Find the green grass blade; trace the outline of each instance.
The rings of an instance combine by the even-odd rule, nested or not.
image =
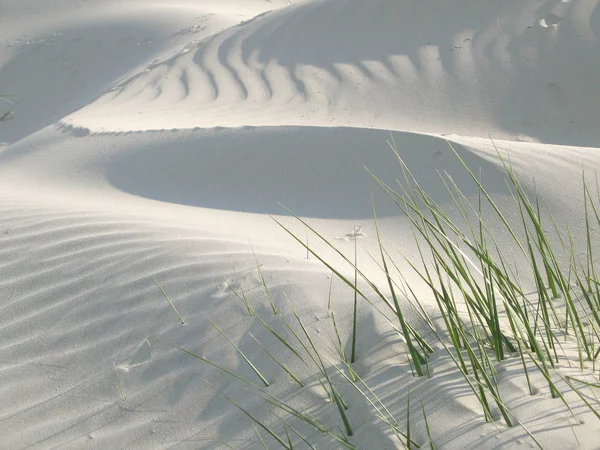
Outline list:
[[[225,396],[227,399],[229,401],[259,426],[262,428],[271,436],[283,447],[289,450],[293,450],[292,447],[276,434],[268,427],[250,413],[229,397]]]
[[[208,321],[212,324],[214,328],[218,330],[221,335],[227,339],[230,343],[242,357],[252,369],[264,384],[267,388],[270,384],[262,374],[243,352],[227,335],[216,323],[209,318],[210,317],[205,316]]]
[[[179,313],[175,307],[173,303],[165,291],[162,287],[158,282],[155,277],[152,277],[155,283],[158,287],[162,293],[165,298],[168,302],[173,310],[175,312],[179,319],[181,324],[185,323],[182,317]]]

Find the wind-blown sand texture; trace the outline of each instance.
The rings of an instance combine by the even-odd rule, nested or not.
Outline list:
[[[344,435],[342,420],[318,381],[317,370],[294,356],[235,297],[242,290],[259,315],[276,324],[268,297],[290,322],[295,320],[286,300],[290,299],[324,355],[336,359],[328,300],[333,305],[344,347],[352,329],[354,293],[324,266],[272,220],[282,221],[349,278],[354,272],[280,205],[303,218],[352,260],[357,245],[359,266],[383,287],[388,282],[370,255],[379,255],[371,201],[373,192],[382,239],[426,308],[434,315],[435,301],[400,255],[419,256],[410,223],[362,166],[390,184],[403,173],[387,142],[390,138],[431,199],[453,208],[438,171],[447,173],[474,202],[479,193],[445,139],[478,175],[498,206],[512,205],[500,154],[508,156],[526,191],[537,196],[562,230],[570,229],[575,246],[586,249],[581,167],[591,174],[600,167],[600,1],[594,0],[0,0],[0,118],[0,156],[0,447],[8,449],[93,448],[263,448],[255,427],[271,449],[280,445],[229,400],[228,396],[284,437],[287,429],[296,449],[310,447],[281,421],[281,417],[317,448],[338,448],[340,443],[265,403],[248,385],[168,344],[175,344],[260,384],[259,380],[234,347],[208,320],[212,320],[272,382],[268,391]],[[409,400],[412,437],[423,449],[430,446],[420,402],[425,406],[433,443],[440,449],[537,448],[525,428],[547,449],[600,448],[600,421],[573,392],[564,391],[574,413],[554,398],[540,373],[531,375],[536,395],[530,396],[519,358],[510,358],[495,365],[504,403],[524,426],[507,427],[496,410],[493,422],[486,422],[478,401],[444,350],[431,355],[432,378],[413,378],[404,344],[382,316],[365,301],[359,302],[357,362],[352,367],[405,428]],[[371,406],[350,387],[343,390],[356,449],[402,448],[402,444],[378,418]],[[307,384],[301,390],[253,339],[257,338]],[[562,374],[583,377],[577,368],[561,364]],[[585,397],[600,409],[591,387],[584,388]],[[499,246],[510,247],[510,238],[499,231]],[[155,282],[161,286],[185,323],[181,321]],[[501,229],[499,219],[490,218],[490,229]],[[516,212],[507,220],[519,224]]]

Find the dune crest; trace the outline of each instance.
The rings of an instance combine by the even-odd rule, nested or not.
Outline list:
[[[203,40],[191,43],[170,59],[148,67],[66,121],[72,124],[92,123],[106,131],[157,129],[255,125],[302,125],[357,126],[435,133],[446,132],[484,137],[489,133],[499,138],[594,146],[600,137],[595,123],[600,119],[596,85],[596,62],[600,57],[596,42],[600,28],[600,15],[590,2],[540,2],[536,0],[482,3],[475,8],[466,0],[438,6],[429,1],[357,0],[309,1],[261,15]]]

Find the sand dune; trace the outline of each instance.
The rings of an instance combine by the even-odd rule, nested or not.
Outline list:
[[[471,4],[466,0],[433,9],[431,2],[379,0],[369,2],[339,0],[324,2],[310,2],[262,15],[203,40],[189,44],[177,56],[150,66],[66,121],[85,127],[87,119],[101,130],[156,129],[254,125],[345,125],[439,133],[445,132],[486,137],[489,132],[499,138],[594,146],[599,139],[595,125],[600,114],[596,92],[598,49],[594,44],[600,25],[600,16],[590,2],[561,2],[515,1],[500,3],[486,2],[469,14],[458,14]]]
[[[439,174],[446,174],[475,205],[482,196],[447,142],[476,174],[512,226],[522,225],[507,187],[503,162],[510,161],[527,194],[537,196],[560,230],[569,230],[578,255],[588,252],[581,174],[600,170],[600,77],[600,6],[598,0],[524,0],[437,3],[429,0],[232,0],[38,1],[0,0],[0,112],[14,110],[0,126],[0,448],[262,448],[251,420],[227,400],[229,396],[284,437],[287,425],[245,384],[171,346],[177,345],[254,381],[256,375],[208,318],[214,321],[273,382],[268,391],[338,431],[343,427],[335,405],[326,399],[317,368],[297,358],[247,310],[238,297],[241,292],[273,328],[282,326],[271,307],[292,322],[289,298],[326,357],[336,357],[329,302],[333,303],[344,346],[349,349],[354,293],[326,267],[289,236],[272,218],[288,227],[350,279],[355,272],[281,205],[293,210],[352,259],[356,247],[361,269],[384,287],[388,282],[371,256],[380,254],[371,201],[373,197],[382,239],[396,258],[399,273],[408,274],[411,266],[401,255],[414,259],[420,253],[409,221],[363,166],[392,186],[403,174],[389,140],[435,203],[447,207],[450,219],[462,220]],[[479,403],[441,346],[431,355],[432,379],[413,378],[405,344],[382,313],[386,304],[371,292],[374,308],[363,302],[358,311],[360,335],[355,369],[389,410],[405,421],[410,399],[412,433],[423,449],[430,446],[420,402],[426,406],[436,449],[536,448],[530,432],[543,448],[596,448],[600,438],[598,420],[574,392],[564,389],[575,418],[559,400],[553,399],[541,373],[531,371],[532,396],[517,357],[496,364],[496,382],[508,407],[525,426],[507,427],[496,409],[493,424],[484,420]],[[346,384],[339,392],[348,401],[355,448],[403,448],[360,395]],[[289,423],[317,448],[337,448],[331,437],[292,418]],[[501,220],[492,214],[485,218],[501,249],[520,259]],[[418,276],[406,275],[429,314],[442,323],[431,294]],[[308,384],[300,392],[285,372],[255,341],[255,337]],[[560,373],[577,376],[590,375],[566,364],[577,360],[575,344],[565,339],[567,359],[561,361]],[[401,299],[409,317],[418,323],[420,315]],[[536,280],[525,277],[523,287],[533,293]],[[270,449],[278,443],[261,430]],[[299,449],[305,444],[295,433],[291,438]],[[584,398],[596,402],[591,387]]]

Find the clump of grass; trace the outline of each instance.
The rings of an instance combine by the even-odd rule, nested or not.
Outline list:
[[[600,214],[584,181],[587,248],[586,264],[574,262],[568,267],[562,266],[543,226],[539,199],[530,200],[509,162],[500,157],[508,176],[508,182],[522,226],[521,233],[512,227],[478,178],[452,147],[454,153],[479,190],[479,201],[473,205],[448,175],[442,174],[449,195],[465,221],[467,230],[463,231],[420,185],[400,156],[392,141],[391,145],[398,158],[404,177],[399,190],[391,187],[372,175],[408,218],[412,226],[420,255],[420,262],[408,262],[432,292],[445,326],[444,330],[434,329],[431,320],[425,320],[438,340],[447,351],[481,403],[487,420],[493,420],[490,402],[494,403],[509,427],[517,423],[502,401],[495,377],[494,364],[516,354],[520,357],[530,390],[529,370],[525,360],[531,360],[547,381],[552,395],[567,403],[551,376],[561,356],[558,335],[571,335],[577,344],[580,368],[598,357],[600,284],[595,270],[591,235],[593,218],[600,226]],[[483,218],[483,208],[485,202],[495,213],[527,260],[538,291],[538,298],[534,303],[528,299],[511,269],[495,236],[491,234]],[[412,333],[403,317],[387,262],[389,253],[383,248],[375,216],[375,226],[379,244],[382,268],[388,280],[388,286],[416,374],[423,376],[423,337]],[[554,303],[558,297],[565,304],[566,321],[560,325]],[[333,272],[364,298],[356,283],[352,284],[338,272]],[[416,303],[420,303],[409,286],[404,292]],[[421,349],[411,343],[411,336],[419,341]],[[354,264],[344,257],[356,273],[360,273]],[[315,232],[317,236],[333,248],[331,243]],[[378,295],[382,292],[366,280]],[[462,308],[466,309],[468,320],[463,319]],[[575,253],[572,248],[567,251],[572,257]]]
[[[552,236],[543,227],[540,203],[537,196],[531,201],[509,162],[498,154],[508,177],[508,183],[522,225],[521,240],[475,174],[452,148],[457,157],[480,191],[478,205],[471,204],[447,174],[449,194],[470,229],[470,236],[464,233],[418,184],[408,168],[402,163],[407,187],[400,194],[380,181],[381,185],[409,217],[414,228],[432,255],[434,270],[416,269],[432,290],[444,317],[447,332],[455,349],[466,348],[477,383],[482,384],[477,378],[477,371],[481,374],[486,389],[482,392],[481,402],[486,410],[484,394],[488,391],[510,426],[511,421],[493,385],[493,370],[482,371],[486,366],[492,369],[485,347],[492,348],[496,362],[518,353],[529,385],[529,377],[525,357],[530,359],[548,382],[552,395],[567,403],[552,379],[552,372],[560,358],[567,358],[566,354],[559,355],[560,346],[558,336],[570,334],[577,345],[580,369],[598,356],[592,353],[598,341],[598,295],[594,300],[590,283],[582,281],[594,279],[592,233],[589,209],[596,211],[584,178],[585,216],[587,242],[587,266],[577,262],[573,246],[567,247],[555,226],[556,236]],[[508,262],[494,236],[486,227],[482,212],[482,198],[486,200],[528,262],[528,268],[537,288],[538,297],[534,303],[529,300],[509,267]],[[455,300],[452,296],[453,289],[460,292],[469,316],[468,324],[460,320]],[[550,244],[552,237],[561,242],[570,261],[570,265],[560,264],[555,247]],[[555,304],[559,298],[567,311],[564,324],[558,320]],[[475,216],[476,226],[470,226],[467,210]],[[457,362],[464,372],[467,367],[461,357]],[[479,325],[480,334],[471,332],[474,323]],[[479,347],[474,354],[467,338]],[[427,268],[427,262],[422,255],[421,266]],[[587,274],[582,277],[582,267],[587,267]],[[600,222],[595,212],[596,227]],[[419,207],[424,204],[424,213]],[[586,302],[579,301],[582,295]],[[476,361],[471,355],[478,355]]]
[[[355,448],[351,440],[355,430],[352,426],[351,403],[359,401],[371,407],[375,415],[405,448],[436,447],[423,398],[420,403],[428,442],[415,443],[410,414],[411,393],[407,395],[404,428],[382,400],[353,367],[357,359],[356,344],[358,338],[357,303],[363,300],[374,307],[403,339],[411,370],[416,377],[433,377],[428,360],[436,347],[449,356],[459,376],[471,390],[481,407],[485,421],[493,422],[495,410],[508,427],[520,426],[537,446],[542,448],[535,436],[515,417],[504,402],[497,377],[496,364],[511,358],[520,360],[530,393],[535,393],[530,378],[537,371],[547,382],[551,395],[562,402],[574,416],[563,392],[566,385],[600,420],[598,405],[580,391],[577,383],[594,390],[599,385],[563,376],[556,370],[560,361],[571,362],[560,340],[570,339],[577,348],[579,369],[593,368],[600,353],[600,283],[594,257],[594,235],[600,224],[600,187],[596,179],[595,195],[584,177],[584,202],[586,255],[583,261],[577,258],[570,232],[568,241],[554,225],[554,235],[545,228],[548,219],[537,196],[530,198],[509,161],[498,155],[507,175],[507,182],[517,216],[517,225],[512,225],[484,186],[482,181],[449,143],[454,154],[477,189],[476,199],[468,198],[448,174],[440,173],[448,194],[462,221],[458,223],[443,207],[435,202],[402,159],[392,139],[390,145],[398,159],[402,177],[396,188],[371,175],[408,220],[418,249],[418,258],[406,262],[430,291],[442,322],[436,326],[383,242],[374,205],[373,211],[378,251],[378,264],[386,278],[386,287],[380,287],[358,267],[357,245],[354,241],[354,258],[350,259],[304,220],[290,212],[316,239],[335,251],[353,272],[353,277],[324,259],[309,243],[308,237],[297,235],[279,221],[274,220],[314,257],[332,272],[327,307],[332,326],[333,348],[339,359],[335,363],[315,341],[310,329],[288,299],[289,320],[283,310],[276,309],[256,255],[257,272],[274,315],[266,319],[260,316],[244,295],[233,291],[246,308],[251,319],[261,323],[292,356],[302,361],[305,369],[314,374],[326,393],[330,403],[335,405],[344,430],[339,432],[310,414],[299,411],[269,392],[269,384],[259,371],[211,319],[212,324],[231,342],[263,381],[264,387],[260,387],[230,370],[180,347],[175,347],[219,369],[252,387],[260,398],[272,407],[286,414],[277,433],[273,425],[266,424],[231,399],[232,403],[282,447],[293,448],[295,440],[312,447],[307,438],[295,429],[291,418],[326,435],[345,448]],[[352,344],[349,358],[342,344],[343,331],[338,325],[330,302],[334,275],[351,289],[353,294],[352,326],[348,334]],[[489,229],[483,212],[495,214],[511,242],[527,263],[518,276],[496,234]],[[304,389],[308,382],[302,374],[295,374],[263,343],[251,335],[259,346],[294,382],[297,389]],[[532,299],[521,286],[524,272],[535,284],[537,297]],[[392,313],[394,323],[369,299],[374,294]],[[349,401],[342,397],[342,383],[359,393]],[[418,323],[409,323],[406,303],[416,311]],[[257,434],[263,447],[269,447],[257,429]],[[273,320],[286,330],[277,332]],[[559,258],[560,251],[566,255],[567,264]]]

